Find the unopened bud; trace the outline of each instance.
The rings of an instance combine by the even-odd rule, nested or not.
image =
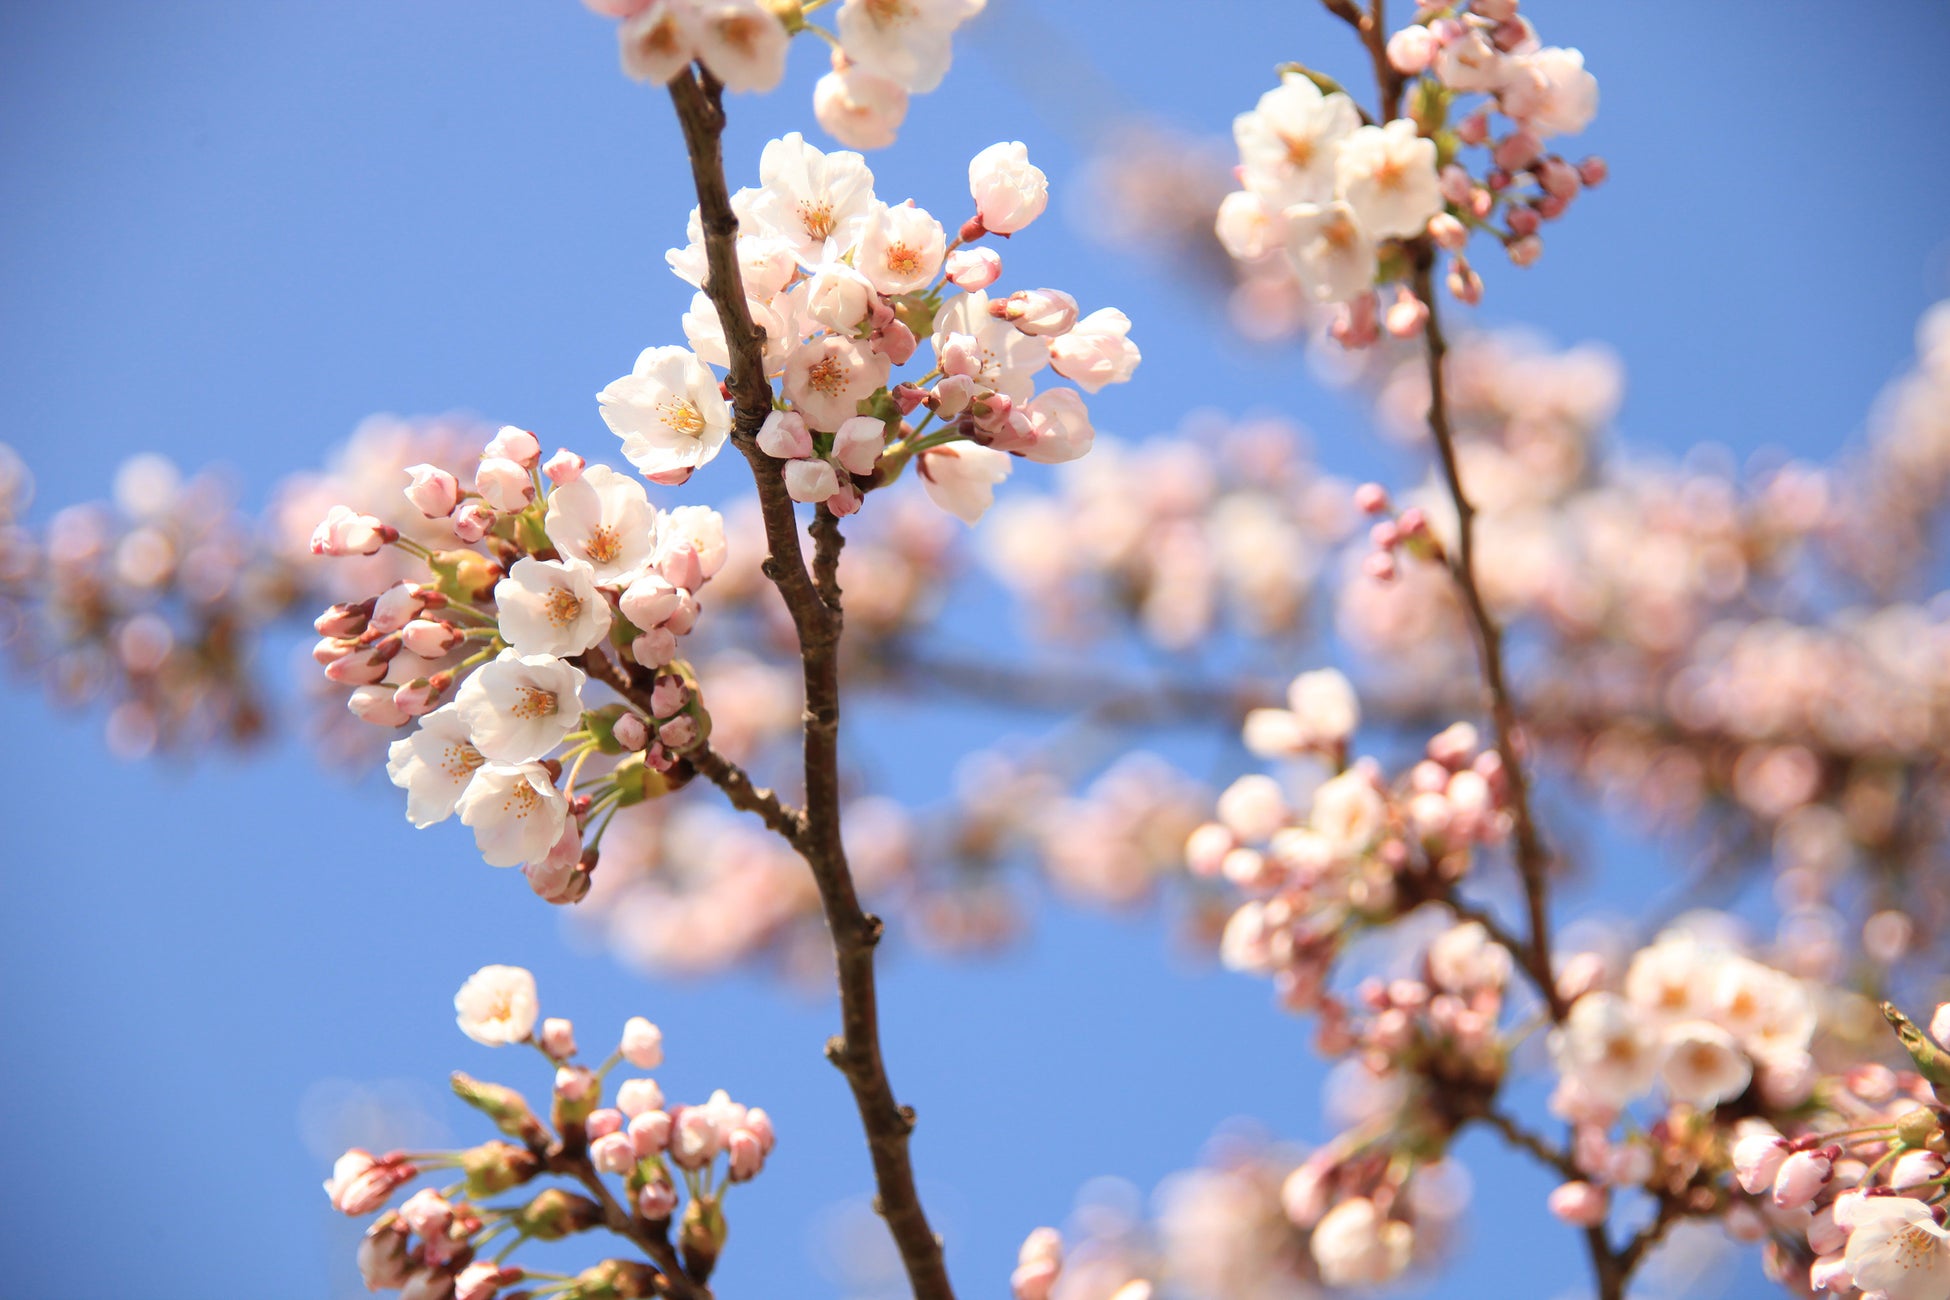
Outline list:
[[[549,1139],[548,1132],[531,1110],[527,1101],[517,1090],[506,1086],[477,1080],[462,1072],[455,1071],[451,1077],[452,1090],[462,1101],[487,1115],[501,1132],[531,1147],[545,1146]]]

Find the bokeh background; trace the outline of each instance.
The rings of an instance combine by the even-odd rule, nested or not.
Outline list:
[[[693,200],[665,98],[618,75],[609,27],[570,1],[7,2],[0,6],[0,433],[35,469],[43,509],[101,495],[124,456],[160,449],[187,467],[224,463],[246,502],[319,457],[368,413],[470,410],[598,455],[610,448],[591,395],[647,345],[677,341],[690,292],[662,267]],[[529,965],[547,1012],[572,1016],[591,1043],[640,1011],[665,1027],[674,1097],[722,1086],[774,1113],[783,1143],[762,1181],[734,1193],[720,1295],[826,1297],[891,1293],[850,1100],[819,1050],[835,1019],[829,1001],[761,975],[647,983],[562,926],[514,877],[483,868],[458,827],[412,833],[390,787],[324,771],[305,748],[295,707],[283,741],[253,754],[124,765],[106,755],[97,720],[56,714],[26,687],[0,693],[0,1044],[0,1295],[325,1300],[355,1293],[354,1226],[330,1213],[317,1184],[364,1114],[430,1138],[478,1139],[442,1082],[452,1067],[540,1087],[540,1061],[491,1055],[452,1029],[451,991],[483,961]],[[1914,319],[1950,289],[1945,228],[1950,13],[1934,0],[1705,6],[1668,0],[1525,4],[1549,42],[1582,47],[1604,90],[1587,146],[1608,156],[1614,179],[1549,232],[1541,266],[1490,269],[1482,321],[1615,345],[1629,364],[1623,434],[1640,446],[1828,454],[1858,428],[1867,402],[1907,362]],[[1107,1174],[1146,1192],[1236,1116],[1302,1140],[1323,1132],[1308,1027],[1271,1009],[1266,985],[1188,960],[1158,909],[1116,919],[1051,903],[1003,960],[947,960],[896,940],[886,951],[883,1011],[896,1087],[922,1116],[914,1153],[964,1295],[1001,1296],[1022,1234],[1069,1213],[1079,1186]],[[1096,237],[1114,215],[1074,200],[1086,163],[1135,114],[1219,141],[1288,57],[1354,75],[1362,62],[1343,30],[1305,3],[991,0],[942,91],[917,100],[899,147],[872,159],[882,194],[957,213],[969,155],[995,139],[1025,139],[1057,189],[1056,215],[1007,247],[1011,276],[1126,309],[1147,358],[1136,382],[1092,401],[1099,428],[1136,436],[1167,430],[1196,409],[1285,411],[1309,426],[1324,464],[1350,476],[1411,470],[1291,348],[1242,347],[1197,279]],[[1543,1213],[1544,1177],[1472,1135],[1476,1206],[1444,1296],[1578,1295],[1582,1253]],[[858,736],[907,798],[939,795],[959,747],[992,742],[1010,718],[943,709],[917,734],[911,714],[864,717]],[[808,95],[825,57],[805,41],[780,93],[731,103],[732,184],[751,182],[764,139],[812,126]],[[1664,879],[1653,849],[1619,832],[1604,843],[1623,880],[1564,906],[1631,907]],[[734,491],[743,466],[727,457],[696,480],[707,497]],[[298,668],[281,651],[264,668],[295,697]],[[1727,1294],[1768,1294],[1750,1260]]]

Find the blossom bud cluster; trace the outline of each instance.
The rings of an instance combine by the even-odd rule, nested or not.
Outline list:
[[[1527,266],[1541,255],[1540,225],[1563,214],[1580,190],[1605,179],[1605,165],[1595,157],[1575,166],[1545,148],[1547,138],[1580,133],[1596,113],[1597,86],[1577,50],[1542,47],[1530,25],[1505,0],[1493,0],[1422,20],[1393,34],[1386,46],[1392,74],[1382,92],[1385,104],[1407,103],[1402,115],[1375,123],[1336,82],[1297,67],[1285,69],[1281,84],[1234,121],[1240,188],[1221,202],[1215,231],[1228,253],[1263,278],[1283,279],[1305,302],[1339,305],[1331,334],[1347,348],[1366,347],[1386,334],[1403,339],[1421,334],[1429,309],[1404,282],[1418,261],[1451,254],[1445,281],[1452,295],[1471,305],[1482,298],[1482,281],[1464,254],[1473,230],[1485,230],[1502,242],[1512,262]],[[1490,120],[1492,108],[1509,122],[1508,134],[1496,138]],[[1465,150],[1484,149],[1480,176],[1471,170]],[[1397,285],[1386,304],[1376,292],[1377,283]],[[1479,94],[1488,101],[1464,114],[1463,101]]]
[[[756,436],[760,448],[779,461],[788,494],[844,517],[859,510],[866,492],[894,481],[912,460],[929,497],[971,525],[985,512],[1017,456],[1053,464],[1087,454],[1095,435],[1081,391],[1063,386],[1036,391],[1036,375],[1048,368],[1088,393],[1130,378],[1140,358],[1123,313],[1106,307],[1080,317],[1074,300],[1058,290],[1021,291],[992,301],[987,291],[1003,269],[999,252],[975,241],[1022,231],[1045,210],[1048,182],[1020,143],[999,143],[977,154],[968,171],[975,212],[954,234],[912,201],[891,205],[874,196],[872,173],[857,152],[822,152],[795,133],[766,144],[759,163],[760,184],[731,196],[740,224],[735,250],[751,319],[764,331],[763,368],[783,399]],[[730,366],[730,345],[708,289],[709,270],[701,218],[692,211],[689,245],[666,256],[674,273],[697,289],[683,325],[692,348],[652,348],[600,396],[604,416],[633,464],[654,482],[680,483],[719,453],[731,428],[730,411],[708,366]],[[926,338],[931,344],[933,386],[896,379]]]
[[[822,127],[850,148],[882,148],[892,144],[906,115],[910,94],[936,90],[951,65],[953,32],[984,9],[986,0],[841,0],[832,31],[817,26],[800,0],[584,0],[590,10],[615,20],[623,72],[639,81],[662,85],[685,73],[695,61],[729,91],[761,93],[775,89],[784,76],[790,43],[801,32],[812,31],[832,46],[831,71],[819,79],[813,94],[813,110]]]
[[[612,1300],[668,1294],[666,1280],[652,1262],[610,1258],[570,1279],[503,1263],[510,1250],[487,1247],[556,1240],[601,1228],[636,1243],[650,1237],[667,1240],[673,1216],[681,1218],[681,1263],[692,1282],[707,1279],[725,1240],[724,1191],[759,1174],[777,1139],[765,1111],[736,1104],[721,1090],[702,1106],[665,1106],[662,1090],[647,1076],[618,1085],[615,1107],[602,1106],[606,1077],[620,1063],[648,1071],[663,1063],[662,1034],[646,1018],[632,1017],[608,1059],[594,1069],[575,1064],[575,1026],[559,1017],[539,1024],[535,979],[520,967],[488,966],[469,978],[455,997],[457,1022],[466,1036],[486,1046],[532,1044],[554,1067],[554,1080],[546,1123],[516,1089],[454,1073],[455,1095],[492,1121],[505,1137],[460,1151],[376,1155],[354,1148],[339,1159],[324,1186],[334,1208],[355,1218],[379,1212],[398,1190],[427,1172],[460,1179],[443,1190],[423,1188],[374,1221],[358,1251],[359,1270],[369,1290],[398,1290],[419,1300],[516,1300],[506,1288],[537,1277],[554,1280],[548,1292],[574,1300]],[[605,1174],[623,1178],[625,1197],[599,1200],[557,1186],[535,1191],[530,1185],[549,1174],[575,1180],[586,1190],[601,1190]],[[679,1181],[688,1192],[688,1206],[679,1216]]]
[[[544,463],[534,434],[509,426],[486,443],[467,489],[456,474],[428,462],[407,467],[405,497],[423,516],[443,522],[462,545],[433,550],[371,516],[336,505],[313,539],[316,554],[367,554],[392,545],[421,571],[363,600],[339,602],[318,617],[315,657],[330,681],[349,690],[349,709],[368,724],[413,732],[389,746],[388,775],[407,792],[407,817],[421,828],[458,814],[492,866],[523,865],[536,892],[552,902],[573,902],[587,892],[598,836],[584,844],[592,819],[663,793],[688,777],[681,756],[704,738],[710,725],[690,669],[676,657],[679,639],[696,626],[701,588],[726,562],[724,526],[717,512],[704,507],[654,508],[641,482],[563,450]],[[635,703],[587,701],[588,669],[616,689],[628,684]],[[577,784],[591,758],[601,763],[578,792]]]

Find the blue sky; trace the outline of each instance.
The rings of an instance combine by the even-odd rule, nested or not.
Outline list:
[[[618,76],[608,27],[573,3],[132,3],[0,6],[0,435],[34,465],[47,506],[101,495],[118,461],[141,449],[230,466],[247,500],[318,457],[368,412],[474,410],[593,452],[607,446],[590,396],[647,345],[676,341],[688,291],[662,269],[691,198],[666,100]],[[300,1113],[346,1085],[424,1099],[429,1121],[477,1136],[441,1095],[450,1068],[538,1085],[530,1056],[507,1061],[461,1039],[446,1007],[461,978],[488,960],[531,966],[548,1010],[574,1017],[590,1040],[639,1011],[665,1026],[674,1096],[721,1086],[774,1112],[783,1140],[772,1170],[734,1198],[723,1295],[839,1295],[811,1260],[818,1225],[869,1183],[848,1100],[820,1053],[833,1008],[755,977],[650,985],[567,943],[550,914],[451,835],[414,836],[386,786],[324,775],[296,741],[250,758],[123,767],[105,757],[95,721],[56,716],[17,689],[1,695],[8,904],[0,921],[0,1033],[11,1046],[0,1082],[12,1173],[0,1187],[10,1294],[323,1299],[344,1293],[353,1230],[326,1210]],[[1614,180],[1549,235],[1540,267],[1491,269],[1483,319],[1614,344],[1630,366],[1622,433],[1639,445],[1830,453],[1854,432],[1874,391],[1907,363],[1914,318],[1949,289],[1941,56],[1950,15],[1927,0],[1891,1],[1848,21],[1831,5],[1576,4],[1527,4],[1549,42],[1583,47],[1605,97],[1587,144],[1611,159]],[[1001,964],[940,962],[893,944],[883,1003],[896,1086],[922,1115],[915,1153],[965,1295],[1000,1295],[1016,1242],[1099,1173],[1153,1185],[1234,1114],[1318,1136],[1318,1078],[1304,1025],[1273,1013],[1262,984],[1181,967],[1159,916],[1120,920],[1049,910],[1028,945]],[[917,101],[901,147],[873,159],[883,193],[953,212],[969,155],[994,139],[1023,138],[1062,191],[1107,115],[1137,106],[1193,131],[1221,135],[1289,57],[1354,76],[1359,52],[1305,4],[994,0],[941,92]],[[1310,426],[1329,466],[1355,474],[1404,462],[1364,446],[1360,414],[1314,384],[1291,352],[1237,348],[1200,294],[1049,220],[1007,248],[1011,276],[1125,308],[1147,355],[1140,379],[1093,404],[1100,427],[1135,436],[1164,431],[1194,407],[1286,409]],[[1529,1262],[1520,1294],[1564,1293],[1582,1277],[1570,1237],[1543,1218],[1544,1180],[1475,1140],[1479,1208],[1448,1296],[1507,1295],[1513,1251]],[[824,59],[806,47],[781,93],[731,104],[732,183],[751,180],[764,139],[810,125],[809,88]],[[915,795],[943,789],[954,756],[936,739],[903,750]],[[732,488],[729,460],[698,480],[708,494]],[[952,733],[980,740],[986,721],[966,714]]]

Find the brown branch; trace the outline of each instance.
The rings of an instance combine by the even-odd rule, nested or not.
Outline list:
[[[613,1233],[634,1243],[663,1273],[668,1293],[680,1300],[712,1300],[712,1290],[686,1272],[668,1238],[667,1230],[641,1218],[618,1202],[584,1153],[570,1156],[567,1152],[556,1152],[549,1158],[552,1172],[576,1178],[600,1204],[604,1213],[604,1226]]]
[[[1521,1127],[1511,1116],[1487,1106],[1475,1116],[1496,1131],[1510,1145],[1524,1151],[1569,1179],[1580,1180],[1585,1177],[1567,1153],[1552,1146],[1542,1138]]]
[[[722,790],[734,807],[759,815],[766,825],[794,844],[803,832],[804,814],[783,801],[771,789],[757,786],[742,768],[711,747],[707,741],[684,754],[694,768]],[[643,670],[614,662],[602,649],[593,649],[575,657],[571,662],[652,717],[651,682],[636,680]]]
[[[1370,12],[1363,13],[1353,0],[1322,0],[1323,7],[1354,29],[1370,56],[1380,96],[1380,121],[1384,123],[1400,116],[1400,101],[1404,80],[1389,61],[1386,50],[1387,36],[1384,9],[1385,0],[1372,0]]]
[[[1515,840],[1515,856],[1528,914],[1530,970],[1554,1021],[1562,1022],[1567,1008],[1556,987],[1551,959],[1547,891],[1550,860],[1532,813],[1530,788],[1523,761],[1520,718],[1505,673],[1502,631],[1481,593],[1475,570],[1475,511],[1461,480],[1455,437],[1449,414],[1443,369],[1447,351],[1433,289],[1434,247],[1424,238],[1415,248],[1414,292],[1428,307],[1426,335],[1430,400],[1427,418],[1457,518],[1457,546],[1445,558],[1471,623],[1507,785]]]
[[[669,86],[695,179],[710,276],[707,287],[723,326],[730,362],[729,382],[735,413],[732,439],[749,462],[757,486],[769,552],[763,569],[785,600],[799,641],[805,690],[804,751],[806,798],[803,833],[793,842],[814,876],[835,949],[843,1031],[828,1042],[827,1054],[848,1081],[866,1134],[878,1191],[876,1201],[900,1252],[915,1300],[953,1300],[942,1249],[920,1201],[908,1150],[915,1112],[897,1102],[885,1066],[879,1036],[874,951],[884,928],[859,902],[841,839],[838,737],[840,710],[838,646],[843,626],[836,575],[841,536],[829,511],[814,526],[814,569],[807,569],[791,500],[785,491],[780,463],[759,450],[754,439],[773,402],[762,359],[763,334],[752,325],[736,258],[737,222],[729,198],[722,160],[722,88],[700,68],[677,77]]]

